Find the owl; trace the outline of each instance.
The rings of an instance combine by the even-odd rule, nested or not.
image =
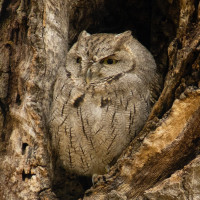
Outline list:
[[[132,36],[130,30],[119,34],[105,34],[107,33],[91,34],[83,31],[79,36],[77,41],[68,52],[65,69],[60,69],[54,87],[53,98],[50,119],[50,129],[52,137],[52,145],[59,158],[63,166],[68,172],[86,176],[90,176],[94,174],[104,174],[107,167],[111,166],[142,128],[148,116],[155,99],[154,97],[158,90],[159,86],[159,77],[156,68],[156,64],[150,52],[135,39]]]

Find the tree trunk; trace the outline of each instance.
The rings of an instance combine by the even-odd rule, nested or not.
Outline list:
[[[73,199],[96,200],[111,199],[115,200],[138,199],[142,200],[149,199],[200,199],[200,159],[199,155],[200,135],[200,30],[200,4],[198,0],[155,0],[149,1],[125,0],[67,0],[63,1],[39,0],[0,0],[0,7],[0,135],[0,199],[4,200],[33,199]],[[49,112],[51,108],[53,89],[59,68],[65,67],[67,49],[76,41],[78,34],[84,29],[91,33],[104,32],[120,32],[131,29],[133,33],[152,53],[157,63],[159,72],[163,75],[163,90],[153,108],[148,120],[140,134],[135,138],[107,174],[96,177],[94,185],[91,184],[91,177],[79,177],[68,173],[57,164],[54,152],[51,147],[51,138],[48,126]]]

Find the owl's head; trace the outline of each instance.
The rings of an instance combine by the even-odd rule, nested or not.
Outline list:
[[[127,31],[120,34],[108,34],[104,33],[96,34],[91,35],[84,30],[79,36],[78,40],[73,46],[68,53],[67,60],[67,70],[71,75],[72,79],[81,81],[81,84],[92,84],[119,79],[125,75],[130,73],[135,75],[147,81],[148,81],[150,74],[155,74],[156,66],[153,58],[146,48],[141,45],[137,40],[132,37],[131,31]]]

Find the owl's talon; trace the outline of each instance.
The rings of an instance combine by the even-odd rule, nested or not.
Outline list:
[[[110,169],[110,167],[111,166],[107,165],[105,167],[105,172],[108,173],[109,173]]]

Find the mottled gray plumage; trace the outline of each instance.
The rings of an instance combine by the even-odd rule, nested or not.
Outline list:
[[[159,86],[155,62],[152,56],[147,49],[142,46],[137,40],[133,38],[130,31],[119,34],[95,34],[91,35],[83,31],[80,35],[77,42],[73,46],[68,53],[67,58],[66,69],[60,72],[54,88],[53,103],[51,111],[50,128],[52,135],[53,146],[63,164],[67,171],[73,172],[82,175],[100,174],[105,173],[105,168],[113,162],[122,152],[141,129],[146,121]]]

